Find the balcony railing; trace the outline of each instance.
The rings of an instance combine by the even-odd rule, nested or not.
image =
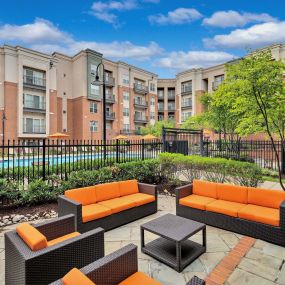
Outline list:
[[[108,121],[112,120],[111,121],[115,119],[115,113],[114,112],[110,113],[107,112],[106,115],[106,120],[110,120]]]
[[[182,87],[181,91],[181,95],[193,94],[192,93],[192,86],[184,86],[186,87]]]
[[[106,94],[106,102],[109,103],[113,103],[111,104],[115,103],[115,95],[111,94]]]
[[[143,100],[139,100],[135,98],[134,101],[134,106],[140,108],[148,108],[148,102]]]
[[[24,124],[24,128],[23,132],[26,134],[44,134],[46,133],[46,129],[45,125],[37,126],[32,125],[28,124]]]
[[[146,86],[142,84],[136,83],[134,83],[134,90],[136,93],[143,94],[147,94],[149,92],[149,88]]]
[[[147,123],[148,121],[148,117],[146,116],[135,116],[134,119],[135,122],[140,123]]]
[[[23,80],[24,86],[33,87],[41,88],[42,89],[46,87],[46,79],[44,78],[39,77],[35,76],[24,75]]]
[[[25,100],[23,105],[24,111],[28,111],[41,112],[45,112],[46,110],[46,106],[45,102],[38,102]]]
[[[114,86],[115,84],[115,78],[110,76],[106,76],[105,79],[105,84],[109,86]]]

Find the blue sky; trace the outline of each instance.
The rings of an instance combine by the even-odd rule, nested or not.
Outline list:
[[[57,51],[72,55],[81,49],[90,48],[102,52],[106,58],[125,61],[156,73],[161,77],[172,77],[179,71],[195,67],[205,67],[221,63],[242,55],[249,49],[253,49],[275,43],[285,43],[285,2],[280,0],[240,0],[236,1],[222,0],[218,1],[212,0],[123,0],[99,1],[43,0],[39,1],[31,0],[11,0],[1,3],[0,18],[0,44],[8,44],[25,46],[49,53]]]

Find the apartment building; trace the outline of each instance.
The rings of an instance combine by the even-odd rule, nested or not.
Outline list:
[[[102,100],[103,86],[94,85],[97,67],[102,62],[105,70],[104,76],[106,87],[106,116],[107,140],[121,133],[130,134],[138,133],[143,125],[155,123],[157,116],[157,75],[123,62],[114,62],[103,58],[102,54],[92,50],[84,50],[73,56],[56,53],[48,55],[20,47],[5,46],[0,48],[0,114],[2,119],[5,112],[5,139],[38,138],[44,138],[55,132],[64,132],[68,134],[70,139],[79,140],[98,140],[102,139],[103,127],[103,105]],[[103,65],[98,69],[101,82],[103,78]]]
[[[139,133],[142,127],[163,120],[174,119],[178,126],[188,118],[204,111],[199,99],[203,94],[215,91],[225,78],[225,64],[204,68],[192,69],[178,73],[174,79],[158,79],[158,75],[120,61],[116,62],[103,58],[103,54],[89,49],[83,50],[73,56],[68,56],[57,52],[49,55],[25,48],[3,45],[0,49],[0,117],[4,123],[5,131],[0,127],[2,139],[4,134],[6,140],[45,138],[50,134],[57,132],[66,132],[71,140],[102,140],[103,126],[103,105],[102,100],[103,86],[94,84],[98,65],[99,75],[101,82],[103,77],[103,63],[105,72],[104,74],[106,86],[106,118],[107,138],[110,139],[119,134],[135,135]],[[271,49],[274,59],[285,59],[285,44],[277,44],[263,49]]]

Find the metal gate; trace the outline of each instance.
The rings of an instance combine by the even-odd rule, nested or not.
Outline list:
[[[186,155],[203,155],[204,151],[203,150],[203,130],[180,129],[176,128],[163,128],[162,133],[163,152],[180,153]]]

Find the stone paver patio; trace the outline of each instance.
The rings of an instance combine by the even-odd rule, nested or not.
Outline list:
[[[159,202],[159,209],[158,213],[139,220],[118,228],[105,233],[105,248],[106,254],[110,253],[130,243],[138,244],[139,270],[144,272],[166,285],[183,285],[195,275],[201,278],[205,278],[214,268],[239,241],[242,236],[231,232],[212,227],[207,226],[207,252],[187,267],[180,273],[144,254],[140,250],[140,224],[153,219],[166,213],[175,213],[175,199],[171,197],[160,196],[158,200]],[[228,285],[269,285],[276,284],[285,285],[285,248],[280,247],[260,240],[257,240],[253,247],[249,251],[231,275],[225,284]],[[4,256],[4,232],[15,228],[16,224],[0,229],[0,284],[4,284],[4,267],[5,263]],[[146,242],[157,237],[146,231]],[[192,239],[201,242],[202,238],[201,233],[197,233]]]

